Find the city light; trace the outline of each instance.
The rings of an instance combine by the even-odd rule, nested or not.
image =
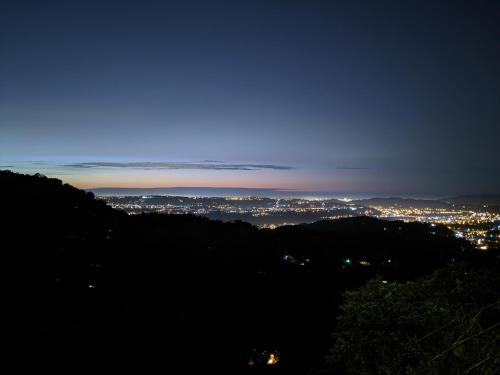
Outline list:
[[[223,197],[135,196],[103,196],[102,199],[115,208],[123,210],[130,214],[139,214],[143,212],[153,212],[169,214],[192,214],[225,221],[239,220],[248,222],[261,228],[274,229],[280,226],[360,216],[368,216],[386,220],[395,221],[428,223],[430,228],[429,233],[433,235],[440,235],[439,224],[452,230],[456,238],[468,240],[483,251],[500,245],[500,213],[483,206],[475,209],[450,205],[446,208],[401,206],[397,205],[360,205],[350,198],[337,199],[273,198],[245,196]],[[389,227],[384,227],[383,231],[389,231]]]
[[[277,355],[273,353],[270,353],[267,361],[267,365],[276,365],[279,361],[279,359]]]

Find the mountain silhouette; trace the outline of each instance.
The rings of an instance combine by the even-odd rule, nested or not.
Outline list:
[[[264,230],[243,222],[224,223],[190,215],[165,215],[157,214],[129,215],[108,206],[90,193],[41,175],[30,176],[0,170],[0,183],[3,198],[1,239],[2,249],[1,295],[6,317],[2,321],[2,349],[6,359],[0,363],[1,373],[98,374],[172,372],[178,374],[215,372],[221,374],[248,373],[305,374],[324,369],[324,356],[328,347],[342,293],[378,276],[386,280],[409,280],[454,262],[490,262],[487,258],[477,256],[469,244],[444,227],[360,217]]]

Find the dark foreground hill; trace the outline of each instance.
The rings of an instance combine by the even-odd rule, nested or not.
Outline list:
[[[0,323],[3,359],[0,363],[0,373],[100,374],[125,373],[311,374],[320,371],[330,371],[324,360],[330,346],[342,293],[376,276],[387,282],[412,279],[444,266],[462,261],[470,263],[492,263],[495,259],[476,255],[467,242],[455,238],[447,228],[383,221],[364,217],[263,230],[242,222],[224,223],[193,216],[146,215],[128,216],[105,205],[91,194],[39,175],[29,176],[3,171],[0,175],[2,199],[1,255],[2,259],[1,288],[4,317]]]

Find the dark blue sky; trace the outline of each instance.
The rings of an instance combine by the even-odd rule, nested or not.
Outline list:
[[[500,1],[323,1],[319,0],[207,1],[79,1],[3,1],[0,5],[0,165],[7,168],[56,176],[81,187],[112,186],[219,186],[270,187],[317,191],[435,195],[500,192],[500,168],[498,158],[500,138]]]

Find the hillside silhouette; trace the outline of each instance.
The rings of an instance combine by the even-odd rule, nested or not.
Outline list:
[[[5,317],[2,321],[2,350],[6,359],[0,363],[1,373],[99,374],[120,373],[244,373],[309,374],[326,370],[324,357],[328,350],[343,292],[364,285],[367,280],[378,277],[388,282],[414,279],[450,264],[462,262],[479,266],[496,262],[496,258],[477,254],[468,242],[454,237],[452,232],[444,227],[360,217],[264,230],[243,222],[224,223],[190,215],[143,214],[130,216],[112,208],[88,193],[42,175],[29,176],[0,170],[3,222],[1,232],[2,254],[1,290]],[[276,362],[268,364],[271,353]]]

